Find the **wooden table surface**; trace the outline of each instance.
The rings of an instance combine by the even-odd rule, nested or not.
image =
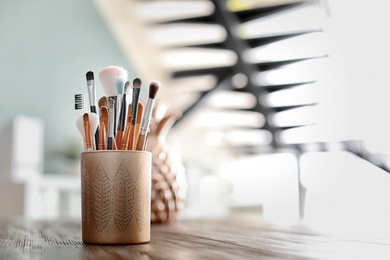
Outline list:
[[[317,259],[390,259],[390,240],[384,239],[364,238],[326,235],[317,233],[301,225],[282,227],[269,224],[257,217],[234,217],[225,219],[203,220],[187,220],[168,225],[152,225],[151,243],[132,245],[105,246],[84,244],[81,240],[81,227],[79,221],[46,221],[34,222],[17,219],[0,221],[0,259],[143,259]]]

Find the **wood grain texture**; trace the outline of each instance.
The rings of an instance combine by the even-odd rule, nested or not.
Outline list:
[[[284,227],[279,227],[268,224],[258,218],[232,218],[228,219],[179,221],[175,224],[165,225],[152,225],[152,238],[150,243],[137,245],[115,246],[85,245],[81,240],[81,224],[74,221],[53,221],[31,222],[24,220],[0,220],[0,259],[317,259],[390,259],[390,239],[372,239],[318,234],[302,226]]]

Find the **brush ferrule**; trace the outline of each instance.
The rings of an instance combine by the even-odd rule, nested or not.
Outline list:
[[[149,131],[150,122],[152,113],[153,103],[154,105],[154,100],[152,99],[148,99],[144,114],[141,125],[141,134],[144,135],[148,133]]]
[[[90,106],[96,106],[96,94],[95,89],[94,80],[88,80],[87,82],[87,86],[88,90],[89,100]]]

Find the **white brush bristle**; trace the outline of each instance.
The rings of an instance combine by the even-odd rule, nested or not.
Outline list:
[[[89,120],[90,124],[91,134],[94,136],[95,133],[99,124],[99,116],[97,114],[93,113],[88,113],[89,115]]]
[[[85,139],[84,124],[83,119],[83,115],[79,116],[76,120],[76,126],[78,129],[83,139]]]
[[[116,83],[118,78],[121,77],[125,78],[125,82],[127,80],[128,74],[126,70],[124,68],[116,66],[109,66],[104,68],[99,72],[99,76],[100,82],[102,86],[106,96],[115,96],[119,93],[117,93]]]

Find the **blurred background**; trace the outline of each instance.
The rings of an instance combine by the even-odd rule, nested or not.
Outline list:
[[[82,139],[75,125],[75,119],[81,114],[74,110],[74,94],[87,92],[85,73],[91,70],[97,75],[104,66],[115,65],[126,68],[130,78],[141,77],[145,83],[157,79],[163,84],[157,99],[160,111],[180,112],[182,116],[175,122],[164,143],[184,171],[176,181],[185,199],[185,204],[180,211],[180,219],[224,216],[238,212],[253,212],[277,223],[293,223],[299,220],[320,228],[376,231],[388,229],[390,181],[388,161],[389,138],[387,68],[389,38],[386,26],[389,20],[382,2],[358,3],[354,1],[319,0],[307,1],[283,0],[226,0],[166,1],[160,0],[20,1],[2,0],[0,4],[0,83],[1,94],[0,111],[0,216],[24,216],[36,219],[80,218],[80,172],[79,157],[83,147]],[[97,97],[105,94],[97,81]],[[148,96],[146,86],[140,95],[143,100]]]

